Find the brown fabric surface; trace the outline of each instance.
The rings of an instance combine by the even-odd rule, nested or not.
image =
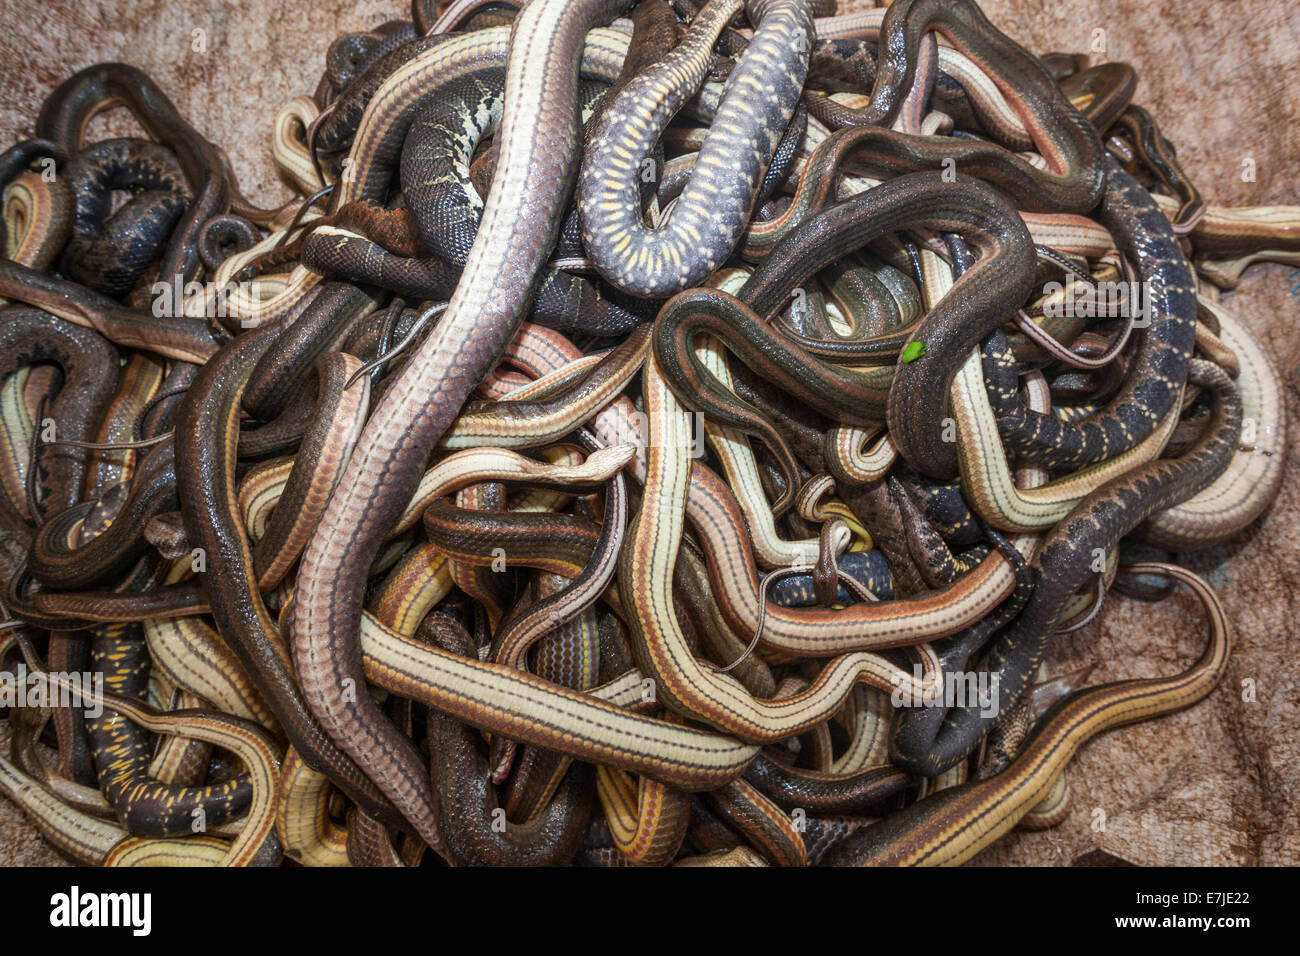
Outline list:
[[[1235,542],[1192,560],[1214,583],[1237,631],[1228,677],[1209,699],[1190,711],[1113,732],[1087,745],[1069,770],[1073,798],[1068,820],[1050,832],[1016,832],[977,858],[976,863],[1061,865],[1118,858],[1141,864],[1300,864],[1300,835],[1296,831],[1300,729],[1293,661],[1298,650],[1294,590],[1300,579],[1300,556],[1293,542],[1300,495],[1289,480],[1269,516]],[[29,130],[45,94],[75,69],[104,60],[124,60],[148,71],[203,133],[226,148],[246,195],[267,206],[289,198],[270,161],[270,125],[276,109],[294,95],[313,92],[331,38],[407,14],[399,3],[332,0],[311,4],[241,0],[107,2],[54,7],[34,0],[4,0],[4,30],[0,32],[0,141],[7,145]],[[1230,205],[1298,203],[1300,94],[1300,10],[1283,0],[1179,0],[1059,0],[1050,6],[1028,0],[984,0],[984,11],[995,24],[1035,52],[1089,50],[1096,29],[1105,30],[1106,59],[1128,60],[1139,72],[1138,102],[1148,107],[1209,202]],[[1195,602],[1184,594],[1152,607],[1112,597],[1099,622],[1057,641],[1048,663],[1053,675],[1096,663],[1090,682],[1173,673],[1191,664],[1204,644],[1204,621]],[[1300,299],[1289,294],[1286,266],[1256,266],[1223,304],[1261,339],[1283,375],[1292,423],[1299,421],[1300,338],[1291,333],[1300,314]],[[0,799],[0,864],[47,863],[56,858],[12,805]],[[1256,182],[1241,180],[1242,159],[1255,159]],[[1255,681],[1257,702],[1242,702],[1242,681]],[[113,119],[96,121],[107,135],[130,128]],[[194,51],[194,30],[205,30],[206,52]]]

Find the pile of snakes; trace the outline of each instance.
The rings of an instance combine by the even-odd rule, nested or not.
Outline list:
[[[5,730],[0,789],[68,859],[102,865],[826,865],[963,863],[1014,829],[1052,827],[1070,812],[1067,763],[1097,733],[1195,705],[1225,674],[1232,631],[1214,592],[1179,557],[1237,536],[1263,513],[1282,481],[1286,425],[1279,378],[1266,352],[1219,298],[1254,260],[1300,263],[1300,209],[1208,205],[1135,95],[1132,67],[1063,53],[1034,56],[992,25],[972,0],[907,0],[849,15],[820,0],[417,0],[408,19],[333,41],[317,91],[286,103],[269,134],[292,201],[264,210],[242,195],[229,161],[140,69],[114,62],[85,68],[52,90],[26,138],[0,157],[4,231],[0,276],[0,557]],[[1208,635],[1201,658],[1180,674],[1097,685],[1043,666],[1054,637],[1092,621],[1109,593],[1156,601],[1187,588],[1203,605]],[[91,117],[124,106],[147,135],[86,142]]]

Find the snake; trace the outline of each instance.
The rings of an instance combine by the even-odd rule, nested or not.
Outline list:
[[[463,266],[474,238],[483,204],[470,180],[470,162],[478,143],[493,132],[501,120],[504,69],[490,62],[471,73],[447,75],[428,96],[402,145],[401,175],[404,193],[426,245],[432,252],[453,265]],[[538,280],[533,308],[535,320],[566,330],[576,329],[604,335],[620,335],[641,320],[637,312],[609,298],[597,283],[551,268]],[[588,126],[595,121],[601,103],[613,90],[598,82],[583,82],[582,95]],[[563,248],[556,251],[557,259],[581,253],[571,215],[565,224]],[[640,56],[653,55],[655,42],[642,37],[633,37],[651,49]],[[617,79],[623,80],[631,64],[631,57]]]
[[[198,232],[207,219],[227,212],[231,199],[230,178],[217,149],[182,118],[172,102],[151,78],[135,67],[115,62],[86,67],[65,81],[46,98],[36,122],[38,136],[56,144],[69,157],[79,152],[87,124],[98,112],[122,102],[158,143],[172,150],[194,196],[168,240],[158,273],[167,281],[178,275],[183,282],[195,278],[201,265],[198,249]]]
[[[35,171],[27,171],[17,175],[3,187],[3,206],[4,256],[38,271],[46,271],[55,261],[64,248],[71,230],[73,199],[68,185],[57,178],[52,183]]]
[[[1043,717],[1008,768],[989,779],[946,789],[847,836],[822,858],[823,865],[960,865],[1007,832],[1047,796],[1068,762],[1085,742],[1103,731],[1186,708],[1208,695],[1224,674],[1232,647],[1232,629],[1215,592],[1200,578],[1176,566],[1154,563],[1129,566],[1130,572],[1167,574],[1188,585],[1209,616],[1209,640],[1200,658],[1188,671],[1173,677],[1125,680],[1083,689],[1067,697]]]
[[[1182,388],[1194,347],[1196,308],[1194,280],[1169,223],[1146,191],[1111,160],[1109,164],[1107,193],[1099,211],[1099,220],[1109,228],[1124,254],[1133,260],[1146,303],[1145,328],[1141,343],[1133,355],[1121,390],[1103,407],[1078,423],[1065,423],[1051,415],[1036,413],[1021,405],[998,412],[998,429],[1007,450],[1049,467],[1076,469],[1126,451],[1151,434],[1172,408]]]
[[[1235,381],[1242,400],[1244,429],[1254,434],[1243,438],[1226,470],[1208,488],[1184,502],[1155,514],[1139,529],[1143,539],[1159,547],[1180,550],[1213,547],[1238,533],[1252,522],[1274,501],[1284,472],[1288,418],[1278,374],[1269,355],[1243,323],[1224,310],[1211,306],[1218,314],[1221,338],[1241,363]]]
[[[112,686],[98,718],[80,701],[14,709],[0,786],[71,859],[106,865],[421,865],[425,850],[447,865],[962,863],[1014,827],[1048,828],[1069,814],[1068,760],[1095,733],[1196,703],[1222,674],[1232,635],[1206,584],[1168,564],[1127,562],[1226,543],[1265,513],[1285,470],[1286,411],[1273,359],[1217,298],[1253,260],[1293,261],[1294,207],[1229,210],[1207,204],[1135,93],[1133,68],[1060,53],[1036,59],[990,24],[971,0],[898,0],[888,8],[840,17],[822,0],[452,0],[414,0],[410,14],[331,43],[318,87],[278,112],[271,152],[297,195],[265,210],[242,194],[225,151],[184,120],[157,83],[123,63],[83,69],[49,96],[29,138],[0,155],[4,192],[0,388],[0,556],[7,612],[0,647],[42,673],[99,670]],[[1052,637],[1091,622],[1111,587],[1155,601],[1175,591],[1188,584],[1211,615],[1208,650],[1183,676],[1083,689],[1038,717],[1042,662]],[[999,682],[997,706],[904,707],[976,675]],[[1149,294],[1144,308],[1075,312],[1076,297],[1124,282]],[[91,117],[121,104],[150,138],[86,142]],[[41,661],[31,629],[49,632]]]
[[[192,199],[178,160],[168,148],[148,140],[117,139],[98,142],[74,154],[65,166],[64,176],[73,193],[75,202],[71,236],[61,262],[63,274],[113,298],[121,298],[136,285]],[[109,203],[113,190],[128,190],[133,197],[109,217]]]
[[[1015,623],[994,640],[986,656],[987,671],[998,678],[1000,713],[1009,710],[1023,697],[1071,595],[1095,576],[1096,555],[1112,549],[1123,535],[1160,510],[1195,496],[1209,486],[1227,467],[1241,431],[1241,401],[1232,380],[1215,364],[1193,359],[1193,383],[1214,392],[1217,399],[1214,415],[1203,436],[1189,451],[1177,459],[1157,459],[1133,469],[1093,491],[1048,533],[1032,559],[1035,590]],[[894,760],[902,767],[931,776],[953,765],[976,746],[992,719],[975,706],[953,707],[936,739],[895,738]]]
[[[78,543],[78,535],[99,503],[98,496],[50,516],[38,529],[33,539],[29,562],[32,575],[45,587],[74,590],[105,584],[145,554],[148,548],[142,532],[146,523],[160,513],[177,508],[174,452],[170,444],[163,444],[149,451],[129,487],[129,493],[108,527],[87,542]]]
[[[329,808],[331,789],[327,777],[308,768],[296,751],[290,748],[281,760],[281,770],[277,785],[276,830],[285,857],[307,866],[349,866],[350,842],[361,828],[350,822],[346,828],[338,826],[330,817]],[[349,815],[352,819],[365,813],[354,808]],[[367,816],[380,830],[384,826]]]
[[[937,168],[948,159],[970,174],[989,178],[1034,211],[1089,212],[1099,201],[1105,178],[1099,135],[1088,120],[1066,100],[1050,73],[1029,53],[990,24],[973,1],[913,0],[889,7],[880,26],[881,59],[867,107],[859,111],[843,110],[824,97],[808,96],[810,111],[833,128],[847,124],[874,127],[894,117],[914,79],[921,37],[928,29],[936,30],[991,77],[1002,92],[1018,103],[1017,109],[1049,169],[1040,171],[1005,149],[994,145],[954,143],[950,138],[920,137],[878,129],[874,135],[884,161],[898,163],[896,169]]]
[[[717,268],[736,245],[779,141],[795,113],[813,38],[812,17],[803,0],[751,0],[745,7],[756,31],[733,71],[689,181],[663,222],[653,230],[642,221],[639,186],[642,158],[649,155],[664,126],[703,81],[719,31],[741,8],[740,0],[714,0],[702,9],[679,45],[625,86],[605,112],[585,156],[578,190],[584,246],[596,269],[614,286],[633,295],[660,299],[695,285]]]
[[[224,714],[201,710],[163,712],[129,697],[107,692],[103,696],[104,705],[148,731],[182,733],[233,751],[249,770],[252,787],[252,800],[246,822],[232,842],[203,838],[175,841],[153,838],[133,838],[117,827],[96,826],[83,814],[70,815],[67,811],[50,813],[54,842],[77,855],[86,854],[95,862],[111,866],[164,865],[188,858],[222,866],[272,865],[279,860],[280,848],[274,830],[275,780],[279,770],[279,753],[269,736],[260,728]],[[42,673],[53,686],[68,687],[67,676],[48,672],[24,637],[19,638],[28,666]],[[8,776],[6,781],[28,791],[33,784]],[[12,769],[7,760],[0,768],[0,773]]]
[[[171,620],[149,620],[142,623],[144,638],[148,645],[153,665],[180,689],[219,707],[222,711],[259,724],[271,731],[278,730],[275,719],[236,657],[217,632],[199,617]]]
[[[165,322],[154,311],[129,307],[77,283],[41,272],[14,261],[0,258],[0,294],[11,300],[28,304],[73,323],[96,331],[115,345],[144,350],[160,356],[186,362],[201,363],[216,352],[218,345],[212,326],[205,319],[182,315],[167,316]],[[164,301],[160,299],[157,304],[161,313],[169,311]]]
[[[1001,389],[1003,406],[1017,401],[1015,380],[1008,378],[1015,365],[1005,351],[993,352],[990,347],[1002,340],[995,335],[986,346],[983,363],[973,353],[952,383],[951,402],[957,427],[958,453],[965,493],[981,516],[1003,530],[1032,532],[1058,522],[1084,495],[1129,468],[1158,456],[1166,445],[1177,419],[1176,411],[1168,413],[1161,427],[1139,445],[1098,465],[1032,489],[1021,490],[1016,487],[997,436],[997,422],[986,390]],[[1037,399],[1036,413],[1046,414],[1050,400],[1041,387],[1030,391],[1031,401]],[[949,287],[947,278],[931,291],[937,295],[945,295]],[[927,263],[936,259],[928,250],[922,254]],[[984,368],[993,370],[986,380]]]
[[[494,366],[517,329],[545,251],[553,243],[576,166],[578,146],[576,101],[579,59],[586,30],[626,8],[622,3],[583,2],[566,4],[540,0],[526,7],[515,22],[507,65],[505,102],[499,135],[503,175],[494,178],[474,245],[444,316],[373,409],[339,485],[303,554],[289,631],[299,679],[309,706],[336,743],[362,761],[376,745],[394,757],[376,782],[427,841],[437,842],[431,785],[418,757],[364,693],[349,707],[339,708],[341,680],[364,686],[358,636],[365,567],[419,478],[419,463],[446,430],[472,388]]]
[[[724,422],[761,436],[780,456],[791,478],[795,469],[783,441],[759,415],[701,375],[687,349],[693,330],[706,329],[732,346],[745,346],[740,357],[756,371],[776,377],[776,383],[842,421],[863,424],[890,418],[892,442],[915,469],[944,478],[955,472],[955,450],[934,439],[942,432],[947,386],[956,371],[949,345],[975,342],[1002,321],[1002,296],[1016,299],[1027,295],[1032,281],[1033,258],[1027,233],[1004,199],[975,179],[945,183],[940,174],[918,173],[896,178],[867,193],[828,208],[789,232],[740,291],[738,299],[758,317],[768,316],[820,268],[876,236],[913,225],[965,232],[984,250],[977,268],[986,281],[970,283],[967,292],[946,297],[898,346],[921,342],[925,351],[916,361],[854,373],[805,358],[793,344],[783,346],[760,318],[726,322],[716,313],[712,323],[701,317],[700,292],[685,293],[665,307],[656,326],[655,351],[675,389],[695,407]],[[816,370],[810,381],[808,365]]]
[[[106,412],[116,388],[120,359],[116,348],[93,331],[55,317],[36,308],[9,305],[0,312],[0,350],[4,351],[0,374],[8,374],[35,362],[51,362],[63,373],[63,384],[46,409],[46,419],[36,423],[49,442],[57,439],[86,442],[94,440],[94,430]],[[43,519],[78,504],[91,463],[88,451],[72,446],[36,442],[34,459],[36,474],[28,473],[28,481],[35,490],[35,518]],[[49,422],[54,424],[54,434],[49,434]]]
[[[314,768],[321,770],[362,805],[391,820],[395,815],[361,770],[332,744],[308,709],[279,636],[279,630],[259,593],[252,550],[238,515],[234,481],[240,393],[254,364],[274,342],[275,325],[268,325],[238,339],[237,347],[224,351],[200,370],[182,406],[177,425],[176,462],[178,486],[187,534],[206,553],[206,581],[220,581],[221,585],[204,588],[215,621],[299,754]]]
[[[99,785],[123,825],[132,835],[154,837],[176,836],[192,833],[198,818],[204,827],[216,826],[248,810],[252,796],[253,783],[245,773],[221,783],[197,787],[175,786],[150,778],[150,740],[126,715],[106,705],[100,717],[85,718]],[[128,698],[141,697],[147,689],[149,670],[147,649],[140,625],[110,624],[92,631],[90,669],[104,674],[105,692]]]
[[[1133,149],[1135,160],[1141,162],[1156,178],[1161,185],[1176,194],[1180,204],[1172,219],[1174,231],[1181,236],[1192,232],[1208,210],[1208,205],[1197,188],[1189,179],[1176,157],[1174,147],[1160,132],[1155,122],[1145,109],[1135,104],[1129,104],[1110,128],[1111,137],[1121,134]]]
[[[577,841],[587,828],[595,770],[585,764],[573,764],[555,797],[536,819],[525,823],[507,823],[502,827],[493,826],[493,812],[499,811],[477,732],[449,716],[432,712],[429,717],[430,750],[434,761],[440,824],[448,840],[451,856],[462,865],[554,865],[566,862],[577,849]],[[463,655],[474,653],[470,636],[454,622],[431,615],[422,626],[422,634],[446,651]]]

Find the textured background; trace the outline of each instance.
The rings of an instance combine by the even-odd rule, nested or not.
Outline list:
[[[1125,860],[1137,863],[1231,865],[1300,863],[1297,802],[1300,797],[1300,716],[1297,712],[1295,587],[1300,580],[1300,558],[1293,537],[1300,497],[1289,480],[1269,516],[1234,542],[1193,561],[1214,582],[1236,628],[1236,647],[1227,677],[1211,698],[1188,712],[1111,733],[1087,745],[1070,769],[1072,808],[1068,821],[1050,832],[1013,834],[976,860],[988,864],[1063,864]],[[314,91],[331,38],[407,14],[395,0],[321,0],[308,4],[266,0],[139,0],[57,6],[35,0],[0,0],[0,144],[7,145],[28,131],[45,95],[72,71],[103,60],[123,60],[149,72],[200,131],[226,148],[246,194],[266,206],[289,198],[271,163],[269,144],[273,114],[289,97]],[[1148,107],[1209,202],[1230,205],[1300,203],[1300,133],[1300,8],[1285,0],[1030,0],[983,0],[992,22],[1033,51],[1089,51],[1096,30],[1105,30],[1106,58],[1130,61],[1140,76],[1137,101]],[[1048,663],[1054,674],[1095,662],[1091,682],[1174,673],[1194,661],[1204,642],[1204,623],[1192,598],[1177,597],[1152,608],[1112,598],[1098,623],[1058,640]],[[1294,334],[1300,301],[1289,293],[1286,266],[1256,266],[1224,304],[1253,330],[1279,365],[1292,423],[1299,422],[1300,337]],[[15,807],[0,798],[0,864],[59,862]],[[1247,156],[1256,162],[1256,182],[1242,182],[1240,171]],[[1242,702],[1242,681],[1255,681],[1257,702]],[[1104,832],[1092,829],[1099,809],[1106,815]],[[196,51],[196,30],[202,30],[207,52]],[[105,132],[125,129],[97,119]],[[852,1],[841,10],[872,5]]]

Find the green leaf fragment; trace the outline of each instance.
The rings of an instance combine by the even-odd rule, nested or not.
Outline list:
[[[905,363],[910,363],[921,357],[926,352],[926,347],[924,343],[919,341],[915,341],[908,344],[904,349],[901,356],[901,361]]]

